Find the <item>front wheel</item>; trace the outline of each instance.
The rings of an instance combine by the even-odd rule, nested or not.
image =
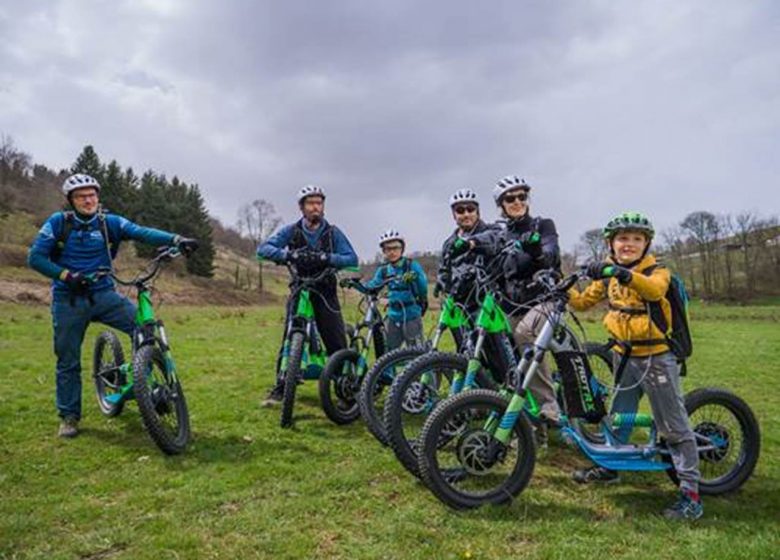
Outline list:
[[[280,424],[282,428],[287,428],[292,427],[293,421],[293,408],[295,399],[295,395],[299,381],[302,377],[302,362],[304,338],[304,334],[300,332],[294,332],[291,336],[290,341],[289,352],[286,371],[284,373],[284,387],[282,405],[282,410]]]
[[[184,394],[181,386],[163,354],[157,346],[146,345],[136,352],[133,363],[134,391],[143,422],[149,434],[163,452],[170,455],[179,454],[185,449],[190,437],[189,414]]]
[[[383,417],[384,406],[389,388],[397,374],[404,370],[411,361],[431,350],[426,346],[400,347],[387,353],[377,360],[367,373],[362,383],[358,397],[360,412],[370,433],[384,446],[389,445]]]
[[[698,445],[701,477],[699,483],[699,492],[704,495],[718,495],[736,490],[751,476],[760,455],[760,431],[758,423],[750,407],[741,398],[726,390],[711,388],[700,388],[685,395],[685,406]],[[666,471],[675,484],[679,483],[676,471],[672,467]]]
[[[124,363],[124,356],[122,346],[116,335],[110,331],[103,331],[96,339],[93,355],[93,376],[98,404],[101,411],[106,417],[113,417],[119,415],[124,407],[121,389],[127,382],[125,374],[119,369]]]
[[[342,425],[354,422],[361,415],[357,399],[357,395],[360,389],[361,377],[358,370],[360,366],[360,354],[353,349],[348,348],[337,351],[330,357],[319,379],[319,392],[322,407],[327,417],[336,424]]]
[[[487,504],[502,504],[518,495],[529,483],[535,464],[535,449],[532,430],[524,414],[518,415],[507,444],[492,437],[509,403],[508,399],[491,390],[475,389],[448,398],[433,411],[425,423],[420,438],[419,470],[426,485],[442,502],[456,509],[474,508]]]
[[[404,371],[396,376],[392,384],[385,404],[383,413],[389,444],[401,464],[412,474],[419,478],[418,461],[419,437],[424,423],[428,416],[451,392],[451,381],[457,376],[466,376],[468,360],[464,355],[439,352],[432,352],[415,359]],[[492,388],[492,382],[481,371],[477,376],[477,386]]]

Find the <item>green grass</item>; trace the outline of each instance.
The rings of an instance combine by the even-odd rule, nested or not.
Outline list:
[[[727,386],[747,399],[762,425],[762,455],[754,477],[734,495],[705,499],[705,518],[692,526],[666,523],[657,513],[673,498],[674,488],[663,474],[626,474],[619,486],[582,488],[570,481],[570,470],[586,463],[574,450],[554,442],[540,458],[530,486],[512,505],[459,513],[447,509],[398,465],[391,452],[379,446],[360,423],[341,428],[329,423],[319,408],[315,383],[304,384],[296,408],[297,428],[285,432],[278,427],[279,411],[259,408],[258,402],[271,383],[271,369],[280,334],[281,308],[162,307],[190,406],[195,441],[184,456],[164,458],[144,432],[136,407],[130,404],[119,418],[106,419],[98,412],[89,376],[85,374],[83,434],[68,442],[55,438],[54,370],[49,309],[3,304],[0,313],[0,558],[540,558],[769,558],[777,554],[780,501],[780,334],[775,307],[764,313],[709,305],[695,321],[696,348],[685,389],[706,385]],[[92,326],[85,344],[84,368],[88,371],[89,351],[99,326]],[[595,338],[601,331],[596,321],[585,324]]]

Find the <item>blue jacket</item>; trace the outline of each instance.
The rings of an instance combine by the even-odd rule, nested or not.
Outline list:
[[[257,256],[280,264],[286,262],[289,252],[288,246],[292,240],[296,227],[301,227],[309,247],[315,249],[321,236],[329,225],[327,221],[323,219],[316,231],[310,231],[303,224],[303,219],[283,227],[257,248]],[[332,233],[333,250],[330,254],[330,265],[336,268],[345,268],[358,266],[358,257],[345,235],[335,226],[330,226]]]
[[[383,282],[392,277],[398,277],[388,284],[388,296],[389,306],[387,315],[390,320],[396,323],[401,323],[419,318],[422,313],[420,302],[427,301],[428,288],[426,275],[421,265],[416,261],[403,257],[395,264],[387,263],[377,268],[374,277],[365,284],[367,288],[378,288]],[[403,281],[402,277],[406,271],[416,273],[415,281],[408,283]]]
[[[89,273],[109,268],[122,240],[133,240],[156,246],[173,244],[176,235],[152,228],[141,227],[123,217],[112,214],[105,214],[105,224],[108,231],[108,241],[100,231],[101,221],[97,215],[84,219],[73,213],[73,226],[59,254],[53,256],[59,238],[65,225],[65,213],[57,212],[49,217],[39,231],[28,252],[28,263],[30,267],[53,280],[52,285],[54,293],[68,293],[68,286],[59,278],[64,271]],[[91,292],[114,287],[114,281],[109,277],[103,277],[90,287]],[[110,252],[106,243],[110,240],[112,246]]]

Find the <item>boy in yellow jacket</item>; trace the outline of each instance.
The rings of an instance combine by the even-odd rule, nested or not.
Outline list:
[[[618,352],[631,351],[612,405],[612,412],[636,412],[642,393],[647,394],[659,433],[666,441],[680,482],[680,496],[676,503],[663,512],[668,519],[698,519],[704,514],[697,487],[700,478],[698,453],[694,435],[684,405],[679,376],[679,365],[666,340],[666,336],[651,319],[648,302],[659,302],[667,324],[671,324],[671,310],[666,295],[671,279],[670,272],[658,263],[649,250],[655,231],[650,221],[640,213],[626,212],[612,219],[603,230],[610,252],[610,258],[604,262],[593,262],[588,265],[588,274],[593,280],[582,293],[573,287],[569,294],[571,306],[577,310],[584,310],[605,299],[609,301],[609,310],[603,322],[612,337],[622,344],[616,347]],[[581,483],[617,481],[618,473],[596,466],[574,472],[574,480]],[[621,437],[627,439],[630,434],[622,432]]]

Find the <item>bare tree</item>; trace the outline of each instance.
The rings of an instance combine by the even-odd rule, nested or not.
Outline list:
[[[670,261],[671,260],[673,267],[679,274],[685,278],[693,293],[697,293],[698,290],[695,276],[690,262],[688,246],[685,241],[685,231],[679,226],[675,226],[664,230],[661,235],[662,242],[660,247]]]
[[[734,221],[730,214],[726,214],[718,217],[719,225],[719,230],[723,241],[721,244],[723,251],[725,263],[726,281],[726,291],[729,296],[734,296],[734,274],[732,258],[732,251],[737,248],[734,243],[730,241],[733,237],[735,232]]]
[[[753,294],[755,290],[755,285],[750,247],[751,245],[751,238],[759,222],[757,216],[749,210],[738,214],[735,219],[735,231],[736,237],[742,256],[742,263],[743,269],[746,279],[746,287],[749,295]]]
[[[713,296],[714,290],[712,255],[714,249],[715,241],[718,236],[718,227],[716,215],[703,211],[698,211],[690,214],[681,222],[680,226],[688,233],[695,244],[698,250],[702,273],[702,280],[704,293],[708,296]]]
[[[602,261],[607,255],[608,248],[604,239],[603,230],[599,228],[587,230],[581,235],[579,245],[580,245],[588,259],[595,261]]]
[[[281,223],[281,219],[277,214],[275,208],[272,203],[263,199],[257,199],[240,207],[238,214],[238,228],[241,233],[247,235],[254,243],[256,247],[267,240],[267,239]],[[258,291],[262,291],[263,287],[263,272],[262,261],[258,261]]]
[[[18,179],[27,177],[31,167],[31,159],[29,155],[21,151],[16,148],[13,139],[9,136],[4,134],[0,136],[0,185],[4,184],[12,178]]]

